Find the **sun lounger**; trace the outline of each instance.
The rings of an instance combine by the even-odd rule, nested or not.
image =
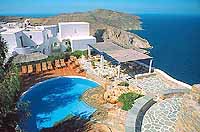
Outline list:
[[[81,65],[80,64],[78,61],[75,61],[75,64],[77,67]]]
[[[74,56],[70,56],[70,59],[69,59],[72,63],[74,60]]]
[[[61,67],[65,67],[66,65],[64,61],[64,59],[60,59],[60,63]]]
[[[55,60],[55,67],[57,68],[61,68],[60,61],[59,60]]]
[[[46,62],[42,62],[42,71],[47,71],[47,66]]]
[[[37,64],[36,65],[36,73],[38,73],[42,71],[41,68],[41,64],[39,63]]]
[[[47,61],[47,68],[48,70],[52,70],[53,68],[51,61]]]
[[[22,74],[26,74],[27,72],[27,66],[22,66],[21,68],[22,72],[21,70]]]
[[[32,65],[28,65],[28,72],[29,74],[33,72],[33,66]]]
[[[74,62],[78,59],[74,56],[70,56],[70,60],[73,62]]]
[[[76,70],[77,73],[81,73],[85,71],[83,68],[79,68]]]
[[[74,63],[69,59],[68,62],[70,64]]]

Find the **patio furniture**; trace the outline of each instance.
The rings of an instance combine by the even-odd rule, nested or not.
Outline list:
[[[47,66],[46,62],[42,62],[42,71],[47,71]]]
[[[60,61],[59,60],[55,60],[55,67],[57,68],[61,68]]]
[[[36,65],[36,73],[38,73],[42,71],[41,68],[41,64],[39,63],[37,64]]]
[[[80,64],[78,61],[75,61],[75,64],[77,67],[81,65]]]
[[[28,72],[29,74],[33,72],[33,66],[32,65],[28,65]]]
[[[51,61],[47,61],[47,68],[48,70],[52,70],[53,68]]]
[[[81,73],[85,71],[83,68],[79,68],[76,70],[77,73]]]
[[[22,74],[26,74],[27,72],[27,66],[22,66],[21,69]]]
[[[70,56],[70,61],[73,62],[75,61],[75,57],[74,56]]]
[[[74,63],[69,59],[68,62],[70,64]]]
[[[60,63],[61,67],[65,67],[66,65],[64,61],[64,59],[60,59]]]

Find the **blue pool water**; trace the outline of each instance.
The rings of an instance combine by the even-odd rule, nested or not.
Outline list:
[[[38,132],[40,129],[45,128],[52,127],[56,122],[60,121],[66,117],[69,116],[73,115],[75,116],[79,116],[86,119],[90,117],[92,113],[96,110],[92,107],[91,107],[84,102],[80,100],[81,95],[87,90],[93,88],[97,87],[98,85],[97,83],[86,79],[81,78],[63,77],[57,77],[59,78],[54,78],[35,85],[27,92],[21,97],[19,102],[18,103],[19,105],[21,101],[22,102],[26,102],[27,106],[20,107],[21,112],[22,111],[26,111],[31,113],[29,117],[27,119],[23,117],[20,113],[22,121],[20,125],[23,130],[30,132]]]

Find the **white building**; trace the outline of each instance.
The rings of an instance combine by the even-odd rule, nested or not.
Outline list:
[[[90,36],[90,30],[89,23],[83,22],[70,22],[66,23],[60,23],[58,24],[59,30],[59,35],[58,33],[59,39],[60,41],[69,39],[71,43],[71,45],[72,51],[79,50],[86,50],[89,43],[90,44],[95,44],[96,42],[96,38],[92,36]]]
[[[65,41],[68,40],[72,43],[71,44],[72,51],[79,50],[86,50],[89,43],[90,45],[96,43],[96,38],[92,36],[88,35],[90,34],[89,29],[89,23],[83,22],[73,22],[59,23],[58,25],[40,26],[31,26],[27,22],[23,23],[13,23],[1,24],[1,27],[0,34],[3,40],[5,40],[7,43],[8,50],[9,56],[16,54],[27,54],[35,52],[40,52],[44,54],[50,55],[54,50],[54,49],[58,49],[61,51],[65,51],[67,47],[65,44]]]

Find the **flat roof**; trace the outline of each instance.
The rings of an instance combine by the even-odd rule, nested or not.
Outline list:
[[[95,45],[91,45],[89,46],[97,50],[102,53],[104,53],[108,55],[114,59],[119,62],[123,62],[134,61],[140,60],[151,59],[152,57],[146,54],[145,54],[133,49],[126,49],[121,47],[116,44],[115,44],[112,42],[100,42],[102,43],[93,44]]]
[[[24,30],[24,28],[2,28],[5,30],[0,33],[2,34],[11,34],[19,32]]]
[[[53,27],[57,27],[59,25],[43,25],[44,28]]]
[[[90,24],[87,22],[60,22],[57,24]]]
[[[91,36],[74,36],[69,38],[72,40],[77,40],[90,39],[97,39],[95,37]]]
[[[113,51],[116,50],[120,50],[125,49],[117,45],[112,42],[100,42],[92,45],[89,45],[93,48],[94,48],[100,52],[112,51],[111,50]]]

